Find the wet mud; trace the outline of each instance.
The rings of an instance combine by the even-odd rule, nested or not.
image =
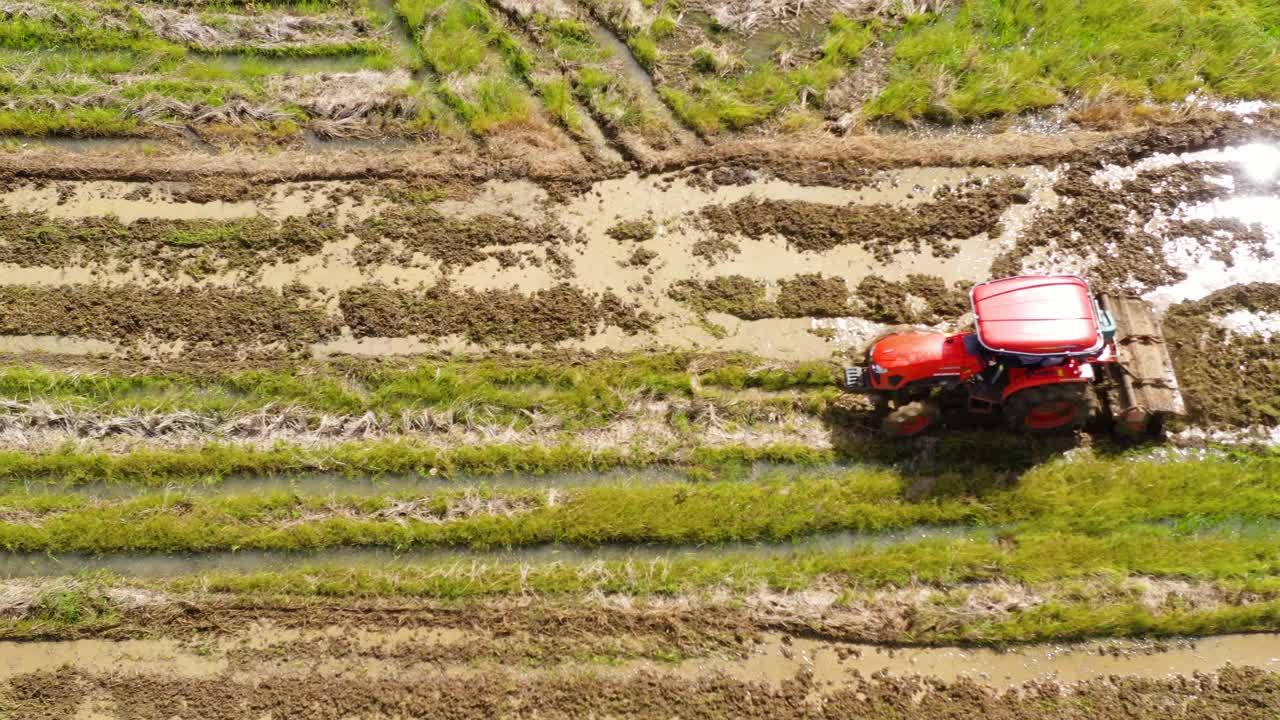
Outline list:
[[[668,293],[672,298],[700,313],[716,312],[728,314],[744,320],[755,320],[767,318],[822,318],[860,315],[862,311],[850,302],[850,291],[845,278],[812,273],[778,280],[776,297],[767,299],[767,284],[740,275],[720,276],[707,280],[682,280],[674,284]]]
[[[1211,257],[1231,262],[1239,249],[1265,260],[1269,255],[1263,228],[1224,217],[1212,220],[1181,219],[1160,223],[1184,206],[1216,201],[1231,195],[1233,186],[1215,180],[1224,174],[1232,178],[1230,165],[1179,165],[1144,172],[1115,186],[1095,181],[1092,168],[1082,167],[1071,170],[1053,187],[1061,201],[1058,208],[1041,214],[1011,249],[992,264],[994,276],[1016,275],[1028,269],[1027,260],[1047,251],[1050,266],[1056,257],[1075,258],[1078,270],[1086,273],[1100,289],[1147,291],[1186,279],[1186,272],[1175,266],[1164,250],[1167,237],[1186,236],[1207,247]]]
[[[614,326],[631,335],[651,329],[657,319],[611,294],[594,296],[568,284],[562,284],[526,295],[513,290],[455,290],[446,283],[418,292],[397,290],[381,286],[365,286],[343,291],[339,306],[354,337],[394,337],[415,336],[430,339],[459,335],[476,344],[552,344],[571,339],[582,339],[606,326]]]
[[[946,189],[936,192],[931,202],[905,210],[887,205],[839,207],[803,201],[739,201],[727,206],[703,209],[702,218],[709,232],[756,238],[775,236],[784,238],[792,248],[802,252],[824,252],[845,244],[859,244],[881,262],[887,262],[898,252],[906,250],[919,254],[927,246],[935,257],[953,257],[958,250],[948,240],[969,238],[986,233],[995,235],[1000,216],[1011,204],[1029,202],[1023,183],[1011,177],[973,187],[960,186],[954,190]]]
[[[336,334],[339,329],[323,308],[312,303],[307,288],[294,286],[281,292],[265,289],[236,290],[213,288],[195,291],[82,285],[52,287],[0,286],[0,331],[7,335],[66,336],[126,344],[186,342],[216,347],[233,347],[242,343],[298,349]]]
[[[0,350],[116,353],[160,347],[167,358],[220,347],[241,357],[280,353],[381,356],[549,346],[573,352],[663,347],[741,351],[783,360],[823,360],[860,346],[891,324],[963,324],[966,285],[989,277],[1022,272],[1081,272],[1100,287],[1148,293],[1162,309],[1258,275],[1276,249],[1278,233],[1265,214],[1275,201],[1277,176],[1241,159],[1254,153],[1227,144],[1247,134],[1263,148],[1276,119],[1266,113],[1242,120],[1195,118],[1157,128],[1109,133],[1073,133],[1001,145],[990,138],[864,138],[839,141],[821,158],[798,146],[785,156],[768,143],[731,143],[689,151],[665,173],[562,176],[431,165],[415,150],[382,159],[392,166],[375,172],[357,155],[328,158],[339,181],[298,185],[310,172],[321,178],[320,158],[282,155],[266,176],[262,158],[242,158],[234,169],[208,157],[183,174],[164,153],[128,169],[105,156],[80,156],[82,177],[109,174],[115,179],[49,183],[67,169],[56,162],[39,172],[22,152],[0,158],[6,177],[0,252],[7,317]],[[1247,400],[1240,423],[1273,423],[1264,381]],[[1224,423],[1225,407],[1195,416]],[[169,303],[191,330],[167,317]]]
[[[1238,427],[1280,425],[1280,341],[1264,333],[1234,333],[1214,321],[1233,311],[1280,313],[1280,284],[1252,283],[1220,290],[1198,301],[1189,301],[1171,306],[1164,317],[1164,327],[1179,383],[1183,389],[1191,421],[1200,425]]]
[[[1259,668],[1229,666],[1189,676],[1152,678],[1115,675],[1065,685],[1051,679],[1029,681],[1006,691],[967,677],[952,681],[927,676],[849,673],[838,682],[817,680],[812,670],[798,672],[777,684],[714,672],[692,675],[655,669],[631,671],[590,667],[557,671],[485,669],[455,673],[429,665],[407,672],[388,672],[375,665],[360,672],[314,667],[265,673],[208,672],[209,663],[161,672],[94,671],[73,666],[14,675],[0,689],[14,718],[63,718],[83,711],[93,717],[167,718],[180,717],[223,718],[270,715],[303,718],[377,717],[583,717],[593,715],[636,718],[802,718],[997,717],[1023,719],[1080,717],[1109,718],[1252,718],[1269,716],[1280,710],[1280,675]]]

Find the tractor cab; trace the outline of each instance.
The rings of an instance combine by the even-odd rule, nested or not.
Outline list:
[[[1114,336],[1115,325],[1098,304],[1084,279],[1073,276],[1022,276],[986,282],[973,287],[970,292],[978,343],[1004,365],[1011,368],[1036,368],[1060,365],[1072,360],[1083,361],[1099,356]]]

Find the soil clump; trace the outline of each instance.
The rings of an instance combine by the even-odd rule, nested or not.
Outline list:
[[[476,344],[551,344],[570,339],[581,339],[608,326],[615,326],[630,334],[651,330],[658,320],[652,314],[622,300],[611,292],[595,295],[565,283],[527,294],[512,290],[455,289],[446,281],[429,288],[415,291],[395,289],[380,285],[366,285],[342,291],[339,305],[355,337],[400,337],[413,335],[433,339],[459,335]]]
[[[239,290],[211,288],[173,290],[156,288],[73,285],[56,287],[0,286],[0,335],[70,336],[128,343],[145,341],[203,343],[223,347],[278,344],[292,349],[337,335],[339,325],[322,307],[311,303],[308,289],[292,285],[279,292],[260,288]]]
[[[1188,409],[1188,420],[1215,426],[1242,427],[1253,425],[1275,426],[1280,424],[1280,338],[1232,333],[1214,322],[1216,318],[1235,310],[1280,313],[1280,284],[1253,283],[1226,288],[1197,301],[1187,301],[1170,307],[1163,320],[1164,333]]]
[[[791,247],[803,252],[824,252],[843,245],[859,244],[882,262],[888,262],[896,253],[908,250],[919,253],[927,246],[936,257],[952,257],[958,249],[949,241],[968,238],[984,233],[998,235],[999,216],[1012,204],[1028,202],[1024,182],[1017,178],[1001,178],[985,184],[975,183],[939,190],[931,202],[907,209],[886,204],[839,206],[803,201],[742,199],[728,205],[708,207],[700,211],[701,220],[710,232],[759,239],[777,236],[785,239]]]
[[[54,218],[43,212],[10,211],[0,207],[0,261],[26,267],[70,267],[88,264],[112,264],[123,272],[135,263],[146,269],[170,275],[181,272],[196,278],[230,269],[256,273],[265,265],[277,262],[290,262],[320,252],[326,242],[337,240],[343,235],[335,214],[314,210],[304,216],[274,220],[260,215],[233,221],[142,218],[126,224],[112,216],[71,219]]]
[[[432,208],[411,206],[392,208],[357,225],[353,231],[360,241],[353,254],[358,265],[393,264],[412,265],[416,252],[438,262],[447,270],[463,268],[492,257],[505,266],[519,262],[510,246],[521,245],[544,246],[553,265],[560,265],[549,253],[549,248],[567,244],[575,240],[566,229],[550,222],[533,225],[498,215],[484,215],[463,219],[446,217]]]
[[[1166,257],[1165,244],[1168,237],[1189,236],[1210,249],[1214,258],[1230,261],[1234,249],[1243,246],[1265,257],[1265,237],[1261,228],[1230,219],[1170,221],[1163,231],[1148,227],[1147,221],[1158,215],[1165,217],[1175,214],[1180,207],[1220,199],[1232,193],[1225,185],[1205,179],[1211,175],[1232,174],[1231,165],[1194,163],[1147,171],[1114,187],[1094,181],[1092,175],[1099,167],[1073,167],[1053,186],[1062,201],[1057,208],[1041,213],[1019,238],[1013,247],[993,262],[992,277],[1020,275],[1024,260],[1038,251],[1055,251],[1091,260],[1088,275],[1097,290],[1147,290],[1181,281],[1187,276]]]
[[[124,673],[89,673],[68,668],[17,675],[5,684],[4,693],[23,718],[72,717],[85,698],[105,698],[120,716],[139,718],[201,717],[212,720],[269,715],[313,720],[350,717],[408,717],[490,718],[494,717],[759,718],[780,719],[950,717],[995,717],[1024,720],[1089,716],[1103,720],[1141,718],[1251,719],[1280,713],[1280,678],[1257,668],[1228,667],[1219,672],[1162,680],[1117,677],[1087,681],[1065,689],[1051,681],[1034,681],[1004,695],[967,678],[951,682],[921,677],[857,676],[831,690],[817,685],[810,674],[802,672],[776,686],[712,673],[691,678],[646,669],[633,674],[600,672],[518,673],[497,670],[435,675],[431,680],[378,675],[336,676],[315,672],[245,681],[227,673],[206,677]]]

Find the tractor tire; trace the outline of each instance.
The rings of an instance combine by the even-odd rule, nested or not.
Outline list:
[[[914,436],[937,424],[941,416],[941,411],[936,403],[917,401],[902,406],[889,413],[883,420],[881,426],[882,434],[891,438],[906,438]]]
[[[1019,431],[1042,434],[1074,431],[1083,427],[1090,416],[1090,386],[1086,383],[1065,383],[1039,386],[1017,392],[1005,402],[1004,413],[1010,428]]]

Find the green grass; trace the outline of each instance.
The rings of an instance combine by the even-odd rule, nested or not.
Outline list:
[[[858,23],[838,14],[833,17],[824,40],[821,59],[794,69],[784,70],[769,62],[722,76],[695,76],[686,89],[666,86],[659,89],[663,98],[684,122],[705,136],[728,130],[741,130],[775,117],[788,108],[799,107],[802,101],[809,105],[820,106],[827,91],[876,36],[872,25]],[[706,47],[693,49],[690,60],[695,70],[717,69],[715,59]]]
[[[715,556],[661,555],[637,559],[531,563],[496,560],[477,563],[456,560],[416,561],[405,558],[386,566],[331,566],[312,564],[265,572],[212,572],[164,582],[169,589],[337,596],[418,596],[456,598],[524,593],[580,593],[593,591],[641,595],[698,592],[715,588],[748,591],[762,587],[793,591],[832,581],[864,588],[894,587],[920,582],[951,588],[964,583],[1003,580],[1030,584],[1139,575],[1187,578],[1249,588],[1259,578],[1274,578],[1280,566],[1280,556],[1273,538],[1251,539],[1177,537],[1147,527],[1101,539],[1053,533],[1019,535],[1016,543],[976,543],[966,540],[925,540],[878,548],[867,544],[837,550],[770,556],[727,552]]]
[[[568,130],[576,134],[581,133],[583,128],[583,121],[573,95],[573,90],[568,80],[562,76],[535,83],[535,85],[549,114]]]
[[[660,53],[657,43],[651,35],[644,33],[636,33],[628,38],[627,43],[636,61],[647,70],[653,70],[658,61]]]
[[[673,449],[657,452],[589,449],[573,443],[569,434],[564,443],[545,447],[501,444],[472,445],[441,449],[413,441],[350,442],[318,450],[283,444],[264,450],[241,446],[212,444],[197,449],[177,450],[136,450],[122,454],[82,452],[70,447],[47,453],[0,451],[0,480],[70,486],[92,483],[121,484],[154,487],[215,484],[234,475],[286,476],[306,472],[334,472],[349,476],[418,475],[439,474],[445,476],[515,474],[537,476],[553,473],[667,466],[701,479],[742,477],[757,463],[815,465],[837,461],[832,451],[780,444],[755,448],[699,448],[676,456]]]
[[[1274,537],[1280,510],[1280,460],[1257,458],[1242,462],[1215,460],[1171,464],[1107,460],[1050,463],[1028,471],[1009,489],[960,471],[938,477],[930,493],[908,498],[913,479],[891,469],[819,469],[803,474],[775,472],[750,482],[726,481],[609,484],[562,491],[553,505],[540,490],[501,492],[501,498],[529,509],[521,514],[470,517],[441,523],[378,517],[376,513],[421,495],[399,492],[380,497],[343,496],[304,497],[288,492],[202,496],[173,491],[105,502],[89,496],[16,492],[0,497],[0,510],[17,519],[0,523],[0,547],[11,552],[169,552],[249,549],[304,550],[343,546],[413,547],[443,545],[485,549],[560,543],[575,545],[636,544],[706,545],[733,542],[781,542],[837,530],[870,533],[921,527],[993,528],[1001,538],[1018,546],[1034,543],[1048,568],[1074,557],[1115,556],[1114,543],[1179,543],[1194,537],[1209,546],[1252,546]],[[1156,574],[1170,574],[1183,558],[1154,555],[1131,558]],[[460,490],[426,495],[437,515],[460,496]],[[1252,561],[1280,562],[1280,545]],[[332,461],[346,465],[350,450],[338,448]],[[989,544],[978,536],[970,544]]]
[[[0,547],[11,552],[201,552],[238,549],[305,550],[344,546],[380,546],[400,549],[436,545],[484,549],[558,543],[586,546],[616,543],[706,544],[739,541],[779,541],[825,531],[848,530],[871,532],[925,525],[973,523],[984,519],[983,509],[962,498],[918,503],[900,503],[898,479],[887,471],[854,471],[817,478],[746,483],[728,482],[594,487],[560,493],[554,506],[546,506],[544,492],[501,493],[501,499],[537,507],[522,514],[471,517],[442,523],[378,518],[376,514],[416,495],[397,493],[375,498],[347,497],[302,498],[286,492],[208,498],[167,492],[118,502],[93,502],[80,498],[12,495],[0,498],[0,507],[11,512],[39,508],[39,523],[0,522]],[[440,514],[453,498],[450,493],[429,496],[435,512]],[[319,510],[325,517],[307,518]]]
[[[532,105],[525,83],[534,61],[532,57],[494,17],[488,7],[473,0],[400,0],[397,11],[414,33],[424,59],[433,70],[444,78],[436,90],[446,104],[464,120],[473,132],[483,134],[504,126],[529,122]]]
[[[219,47],[216,58],[158,38],[131,4],[113,1],[92,4],[57,2],[35,5],[56,12],[58,17],[0,19],[0,91],[14,103],[0,117],[0,134],[29,136],[126,137],[168,134],[167,126],[189,122],[187,118],[163,109],[146,123],[135,119],[137,107],[151,98],[218,107],[236,99],[288,112],[298,123],[308,119],[300,109],[282,103],[270,93],[267,80],[284,74],[341,70],[415,68],[421,63],[381,39],[346,42],[320,42],[296,48]],[[296,134],[265,125],[237,127],[234,136],[272,143],[296,139]],[[311,13],[324,11],[365,12],[357,7],[303,4],[290,8],[295,12]],[[333,60],[299,65],[293,60],[323,56]],[[77,107],[76,98],[95,97],[93,107]],[[210,8],[202,17],[216,21],[218,8]]]
[[[180,410],[227,415],[256,411],[273,404],[292,406],[317,413],[360,414],[371,411],[392,415],[423,409],[470,409],[477,418],[488,415],[498,422],[527,422],[529,413],[543,413],[577,419],[573,426],[586,427],[606,422],[640,398],[694,398],[692,366],[697,359],[698,380],[707,391],[749,388],[809,393],[821,399],[835,393],[833,367],[827,363],[810,362],[781,367],[746,355],[702,356],[686,352],[610,356],[573,365],[534,360],[492,361],[462,359],[391,364],[346,360],[277,369],[238,370],[229,369],[197,374],[60,371],[33,365],[10,365],[0,368],[0,391],[5,397],[46,402],[105,413],[137,411],[171,412]],[[209,239],[198,233],[185,240],[198,243]]]
[[[866,115],[907,121],[917,118],[951,121],[1026,111],[1058,104],[1070,97],[1117,96],[1134,100],[1177,101],[1196,91],[1232,98],[1280,98],[1280,6],[1266,0],[1137,0],[1120,4],[1106,0],[1020,0],[995,4],[986,0],[964,0],[955,12],[942,18],[918,17],[908,24],[897,37],[889,85],[866,107]]]
[[[100,137],[147,135],[147,131],[134,118],[124,117],[122,113],[110,108],[76,108],[65,110],[24,110],[0,111],[0,135]]]

